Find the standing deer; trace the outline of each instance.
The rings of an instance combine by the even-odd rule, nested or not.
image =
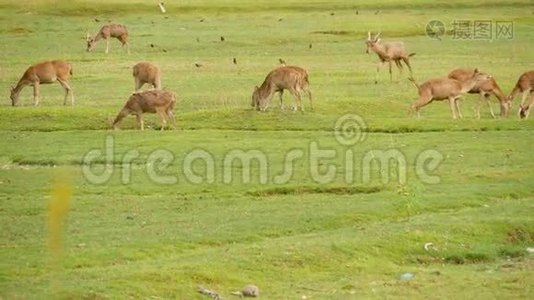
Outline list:
[[[492,117],[495,118],[495,115],[492,108],[490,101],[489,102],[490,95],[494,95],[498,99],[500,103],[500,116],[507,116],[510,106],[511,102],[507,98],[500,88],[495,79],[492,76],[489,80],[482,82],[476,84],[468,93],[473,94],[478,94],[480,95],[478,104],[476,108],[476,115],[480,120],[480,109],[484,100],[489,108]],[[468,81],[472,78],[475,71],[474,69],[456,69],[450,72],[447,78],[459,80],[463,82]]]
[[[419,99],[411,105],[412,110],[415,110],[418,118],[420,116],[419,109],[435,100],[443,100],[448,99],[453,119],[457,119],[457,114],[462,119],[462,115],[459,108],[459,98],[473,88],[474,86],[491,78],[489,75],[478,72],[478,69],[475,69],[473,74],[467,81],[459,81],[455,79],[445,78],[432,79],[427,81],[420,85],[416,83],[412,77],[408,79],[417,87],[419,95]]]
[[[135,83],[135,91],[139,91],[144,84],[147,83],[152,85],[154,89],[161,89],[160,71],[158,67],[148,62],[141,62],[134,65],[133,70],[133,75]]]
[[[409,61],[409,57],[415,55],[415,53],[408,53],[403,42],[395,42],[381,43],[381,39],[379,37],[381,33],[379,33],[373,38],[371,38],[371,34],[372,33],[368,32],[368,36],[366,42],[367,48],[365,53],[370,54],[370,50],[374,52],[378,55],[379,59],[377,66],[377,72],[375,78],[375,84],[379,83],[378,82],[378,76],[380,68],[383,64],[387,62],[389,66],[390,81],[392,81],[392,61],[394,61],[399,70],[400,74],[402,74],[403,68],[401,60],[405,63],[408,68],[410,73],[410,77],[412,77],[412,70]]]
[[[304,109],[301,99],[302,94],[305,93],[309,99],[311,108],[313,111],[312,96],[309,87],[309,77],[307,72],[305,69],[295,66],[282,66],[273,70],[268,74],[260,87],[256,86],[252,95],[252,101],[251,106],[257,108],[257,110],[264,111],[266,110],[270,101],[275,93],[279,92],[280,108],[283,109],[282,98],[284,89],[286,89],[295,97],[296,103],[295,110],[299,109],[304,112]]]
[[[534,103],[534,70],[531,71],[528,71],[522,74],[519,78],[515,86],[508,97],[508,100],[511,101],[520,93],[522,93],[522,100],[520,105],[519,114],[520,118],[528,118],[530,106]],[[527,100],[530,94],[530,98],[527,102]]]
[[[128,54],[129,52],[128,35],[128,31],[125,25],[119,24],[107,24],[102,26],[100,30],[92,37],[87,32],[86,42],[87,40],[87,51],[91,51],[99,40],[105,39],[106,43],[106,48],[105,53],[107,54],[109,51],[109,38],[117,38],[122,44],[122,46],[126,45]]]
[[[132,94],[122,109],[116,117],[112,125],[115,130],[117,128],[122,119],[131,114],[136,115],[138,125],[141,130],[144,130],[144,126],[143,113],[157,113],[161,119],[161,130],[163,131],[168,121],[172,122],[174,127],[176,126],[175,119],[173,112],[176,103],[175,94],[169,91],[157,90],[147,90],[149,91],[137,92]]]
[[[74,105],[74,96],[69,83],[70,76],[72,75],[72,65],[62,60],[54,60],[52,61],[46,61],[30,66],[24,73],[15,87],[11,87],[11,93],[10,98],[12,101],[12,106],[16,106],[20,92],[26,85],[33,86],[33,98],[35,107],[39,104],[40,92],[40,84],[50,84],[58,81],[65,90],[64,105],[66,105],[69,92],[71,95],[71,105]]]

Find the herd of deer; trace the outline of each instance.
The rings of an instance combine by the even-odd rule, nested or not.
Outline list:
[[[513,99],[522,93],[522,99],[519,109],[519,117],[528,118],[530,106],[534,103],[534,70],[523,73],[510,94],[506,97],[493,77],[476,69],[455,69],[446,77],[429,80],[418,85],[413,78],[409,58],[416,53],[408,53],[403,42],[394,42],[382,43],[378,33],[374,38],[369,31],[366,42],[368,54],[371,51],[377,53],[379,60],[375,81],[377,84],[380,67],[385,63],[389,64],[390,81],[392,78],[392,61],[396,64],[402,75],[403,63],[408,67],[410,74],[409,80],[418,88],[419,99],[411,105],[411,109],[419,116],[419,109],[435,100],[448,100],[453,118],[462,117],[459,107],[459,98],[467,93],[479,94],[480,98],[476,113],[480,119],[480,105],[485,101],[489,106],[491,115],[495,117],[488,98],[493,95],[500,101],[500,116],[507,116]],[[174,110],[176,99],[175,94],[161,89],[160,69],[148,62],[140,62],[133,67],[133,75],[135,82],[135,90],[115,119],[112,126],[116,128],[122,119],[131,114],[135,115],[140,129],[144,130],[143,113],[156,113],[160,116],[163,130],[169,120],[175,126]],[[251,107],[264,112],[275,93],[279,93],[280,108],[283,109],[282,98],[284,90],[288,90],[296,100],[295,110],[305,111],[301,101],[303,94],[309,98],[311,110],[313,109],[312,96],[309,87],[309,76],[307,71],[301,67],[283,65],[271,71],[260,86],[256,86],[252,95]],[[73,73],[71,64],[60,60],[43,62],[30,66],[24,73],[15,87],[11,87],[12,106],[16,105],[21,90],[26,86],[33,86],[34,105],[39,105],[39,84],[60,83],[65,90],[64,104],[66,105],[69,93],[71,97],[71,105],[74,105],[74,96],[68,80]],[[87,51],[91,51],[99,40],[106,40],[106,53],[108,53],[110,37],[118,39],[129,53],[128,32],[126,26],[119,24],[106,24],[93,36],[87,35]],[[152,84],[153,90],[139,91],[145,83]]]

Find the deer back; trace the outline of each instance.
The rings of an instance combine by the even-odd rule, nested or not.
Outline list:
[[[159,78],[160,74],[159,68],[156,66],[150,63],[146,62],[140,62],[133,67],[133,76],[139,79],[147,82],[151,82],[155,81]]]
[[[148,91],[138,92],[131,95],[126,105],[130,110],[138,112],[149,112],[154,113],[158,109],[164,109],[166,110],[171,107],[174,107],[175,99],[175,95],[171,92],[167,91],[155,90],[150,90]]]
[[[534,71],[527,71],[521,75],[519,80],[518,81],[517,85],[520,86],[522,92],[523,91],[530,89],[534,89]]]
[[[383,46],[384,50],[388,57],[394,59],[407,56],[407,52],[405,46],[403,42],[388,42],[383,44]]]
[[[121,24],[109,24],[108,27],[108,32],[110,37],[114,37],[117,38],[126,35],[127,37],[128,33],[127,27]]]

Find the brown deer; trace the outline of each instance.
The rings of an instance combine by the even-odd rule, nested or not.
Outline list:
[[[430,103],[435,100],[443,100],[448,99],[453,119],[457,119],[457,113],[460,118],[462,117],[459,107],[459,98],[473,88],[477,84],[489,80],[492,76],[479,72],[476,68],[471,78],[465,81],[459,81],[455,79],[445,78],[432,79],[427,81],[420,85],[416,83],[413,78],[409,78],[418,89],[419,99],[411,105],[411,109],[416,111],[417,117],[421,116],[419,112],[420,108]]]
[[[522,99],[519,110],[519,114],[520,118],[528,118],[530,106],[534,103],[534,70],[531,71],[528,71],[522,74],[519,78],[515,86],[508,97],[508,100],[511,101],[520,93],[522,93]],[[528,98],[530,94],[530,100]]]
[[[472,89],[467,92],[470,94],[478,94],[480,95],[478,104],[476,108],[476,114],[477,118],[480,118],[480,109],[482,105],[482,102],[486,102],[489,108],[492,117],[495,118],[495,115],[492,108],[490,101],[490,96],[493,95],[499,100],[500,104],[500,116],[507,116],[510,106],[510,102],[500,88],[495,79],[492,76],[489,80],[482,82],[477,83]],[[458,80],[463,82],[468,81],[472,78],[475,71],[474,69],[455,69],[449,73],[448,78]]]
[[[30,66],[24,73],[15,87],[11,87],[11,93],[10,98],[14,107],[17,103],[20,92],[25,86],[33,86],[33,97],[35,106],[39,105],[40,89],[40,84],[50,84],[58,81],[65,90],[64,105],[66,105],[69,92],[71,95],[71,105],[74,105],[74,96],[69,83],[70,76],[72,75],[72,65],[62,60],[54,60],[52,61],[46,61]]]
[[[98,41],[105,38],[106,44],[106,48],[105,53],[107,54],[109,51],[109,38],[116,38],[122,43],[122,47],[126,45],[127,51],[129,54],[128,31],[125,25],[119,24],[115,24],[107,24],[101,27],[101,28],[92,38],[87,32],[86,42],[87,40],[87,51],[91,51],[95,46]]]
[[[158,67],[148,62],[141,62],[134,65],[133,70],[133,75],[135,83],[135,91],[139,91],[144,84],[147,83],[152,85],[154,89],[161,89],[160,71]]]
[[[168,121],[172,122],[174,127],[176,126],[175,119],[173,112],[176,103],[175,94],[169,91],[157,90],[149,90],[147,91],[137,92],[132,94],[122,109],[116,117],[112,125],[115,130],[117,128],[122,119],[131,114],[136,115],[138,125],[141,130],[144,130],[144,126],[143,113],[157,113],[161,119],[161,130],[163,131]]]
[[[301,99],[302,94],[305,93],[309,98],[311,110],[313,110],[312,96],[309,87],[309,77],[307,72],[305,69],[295,66],[282,66],[273,70],[268,74],[260,87],[256,86],[252,95],[252,101],[251,106],[256,108],[257,110],[264,111],[266,110],[270,101],[275,93],[279,92],[280,108],[283,109],[282,98],[284,89],[288,90],[296,99],[296,105],[293,109],[304,111]]]
[[[389,69],[390,81],[392,81],[392,61],[395,63],[399,70],[400,74],[402,74],[403,68],[401,60],[405,63],[408,68],[410,73],[410,77],[412,77],[412,71],[411,66],[409,61],[409,57],[414,56],[416,53],[408,53],[403,42],[395,42],[381,43],[381,39],[379,37],[381,33],[379,33],[373,38],[371,38],[371,34],[372,33],[368,32],[368,36],[366,42],[367,48],[365,53],[370,54],[370,50],[374,52],[378,55],[379,59],[377,67],[377,72],[375,78],[375,84],[379,83],[378,82],[378,76],[380,68],[386,61],[389,65]]]

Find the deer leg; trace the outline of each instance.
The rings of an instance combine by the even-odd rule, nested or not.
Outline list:
[[[375,77],[375,84],[379,83],[378,82],[379,71],[381,66],[382,66],[384,62],[380,61],[377,63],[377,67],[376,72],[377,70]]]
[[[70,92],[71,95],[71,106],[73,106],[74,102],[74,96],[71,88],[68,82],[58,78],[58,81],[65,90],[64,105],[68,104],[67,103],[67,99]]]
[[[413,113],[414,110],[418,119],[420,116],[420,108],[421,108],[432,102],[432,96],[428,95],[420,95],[419,99],[411,105],[411,109]]]
[[[161,131],[164,131],[164,129],[166,126],[167,125],[166,114],[164,111],[160,110],[158,112],[159,117],[160,115],[161,123]]]
[[[127,54],[130,54],[129,45],[128,41],[121,41],[123,42],[122,46],[126,46]]]
[[[401,60],[395,60],[396,66],[398,67],[400,75],[402,75],[403,71],[403,67],[401,62],[399,61]]]
[[[488,93],[484,94],[484,99],[490,111],[490,113],[492,117],[492,118],[496,118],[495,114],[492,108],[492,106],[490,100],[490,94],[486,94]]]
[[[452,116],[453,119],[457,119],[456,112],[456,108],[455,99],[457,99],[453,97],[449,97],[449,104]]]
[[[136,113],[137,122],[140,129],[142,132],[144,129],[144,122],[142,113],[138,113],[137,115]]]
[[[392,65],[391,60],[388,62],[389,68],[390,82],[392,82]]]
[[[461,113],[460,106],[459,108],[460,102],[460,98],[458,97],[459,98],[455,98],[454,103],[455,103],[455,107],[459,118],[462,119],[463,117]]]
[[[34,102],[34,106],[38,106],[39,105],[40,91],[40,86],[38,82],[35,82],[33,85],[33,92]]]
[[[482,103],[484,100],[484,93],[481,91],[479,95],[479,99],[475,108],[475,115],[477,119],[479,119],[481,118],[480,111],[482,104]]]
[[[166,114],[167,114],[168,119],[172,122],[173,125],[173,129],[177,128],[176,127],[176,122],[175,117],[172,111],[168,110]]]
[[[304,111],[304,107],[303,109],[301,102],[301,97],[299,92],[293,88],[290,88],[289,90],[292,95],[295,99],[296,105],[294,110],[296,111],[297,110],[300,108],[301,111]]]
[[[123,48],[125,45],[126,47],[127,54],[130,54],[129,45],[129,43],[127,42],[123,42],[122,44]]]
[[[106,48],[105,53],[108,54],[109,50],[109,38],[104,39],[106,40]]]
[[[402,59],[407,66],[409,70],[410,76],[411,77],[413,77],[412,69],[410,65],[409,60],[409,59],[405,57],[403,58]]]
[[[312,95],[311,92],[307,86],[305,89],[305,91],[309,99],[310,105],[311,112],[312,111],[314,111],[312,99]]]
[[[281,110],[284,110],[282,97],[283,95],[283,91],[284,91],[283,89],[279,91],[279,95],[280,107]]]

